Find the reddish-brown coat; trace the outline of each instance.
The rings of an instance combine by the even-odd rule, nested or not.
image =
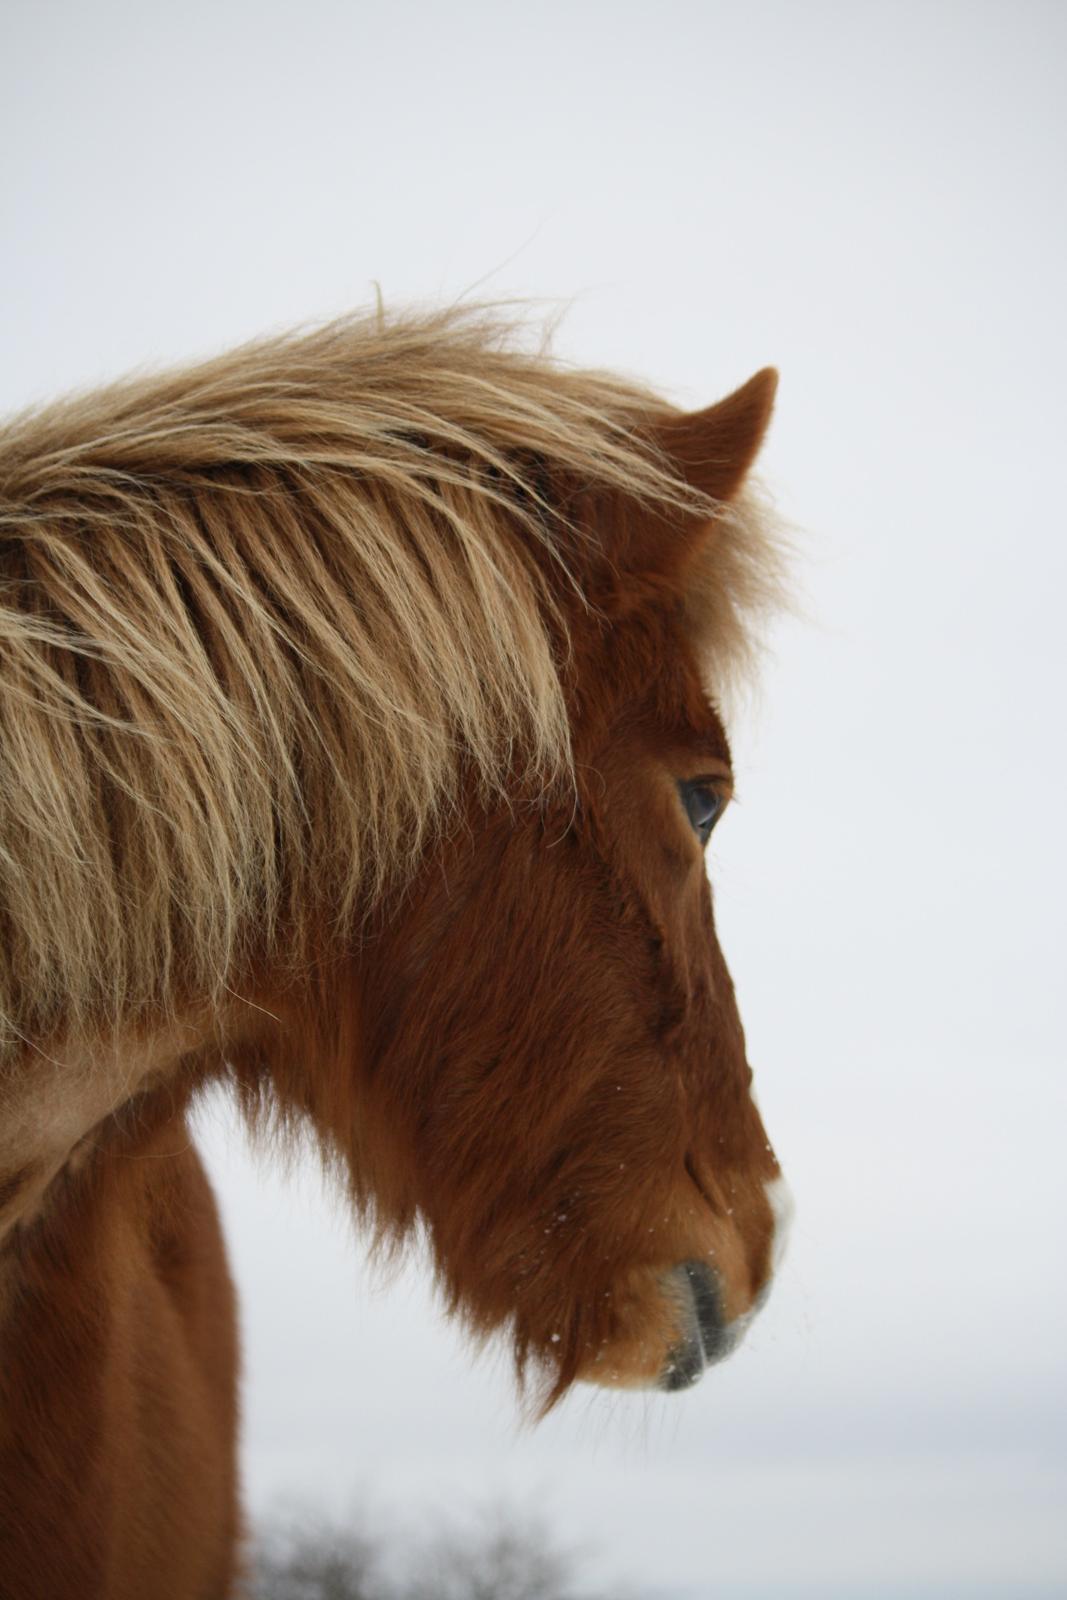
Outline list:
[[[0,1590],[5,1600],[205,1600],[230,1594],[235,1570],[238,1526],[236,1442],[237,1344],[233,1294],[214,1199],[183,1119],[145,1106],[138,1115],[138,1132],[116,1130],[107,1152],[75,1180],[33,1227],[14,1236],[0,1267]]]
[[[395,1238],[422,1219],[452,1304],[477,1334],[508,1330],[519,1367],[537,1376],[542,1403],[553,1403],[577,1377],[615,1383],[655,1381],[679,1332],[664,1275],[690,1259],[714,1262],[728,1319],[745,1315],[769,1279],[773,1226],[765,1185],[779,1172],[754,1105],[733,988],[717,942],[702,852],[678,798],[677,781],[701,776],[729,788],[727,737],[701,683],[685,598],[689,573],[715,525],[669,526],[634,507],[601,500],[575,506],[596,538],[573,554],[591,610],[560,584],[572,642],[567,674],[578,796],[570,805],[517,791],[509,809],[469,795],[465,814],[403,888],[382,900],[359,947],[336,950],[324,935],[319,967],[303,988],[259,972],[243,1032],[181,1064],[178,1077],[108,1124],[81,1173],[60,1180],[39,1218],[17,1232],[0,1261],[0,1588],[6,1600],[136,1600],[223,1596],[231,1591],[237,1538],[233,1300],[212,1195],[185,1132],[184,1103],[194,1084],[232,1071],[252,1119],[311,1120],[326,1151],[347,1168],[354,1202]],[[765,373],[721,406],[672,424],[662,438],[699,488],[727,500],[740,485],[767,422],[774,382]]]

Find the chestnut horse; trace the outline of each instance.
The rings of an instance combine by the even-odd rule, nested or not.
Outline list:
[[[732,1348],[769,1284],[785,1190],[757,1111],[732,987],[714,932],[703,846],[731,796],[730,752],[717,705],[751,642],[751,616],[775,587],[774,543],[744,483],[772,409],[775,375],[765,370],[721,404],[687,415],[640,386],[527,351],[487,312],[356,320],[250,346],[194,369],[120,385],[15,418],[0,436],[0,1584],[5,1600],[224,1597],[237,1582],[235,1307],[215,1206],[184,1120],[193,1095],[226,1079],[256,1128],[310,1127],[358,1212],[386,1242],[424,1233],[452,1308],[478,1336],[505,1331],[543,1409],[576,1382],[681,1389]]]

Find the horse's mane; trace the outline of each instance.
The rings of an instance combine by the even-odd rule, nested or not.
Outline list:
[[[344,934],[391,880],[401,880],[472,778],[489,794],[568,781],[571,752],[560,674],[567,636],[556,594],[575,536],[546,486],[558,481],[622,493],[663,510],[713,512],[649,442],[648,424],[673,408],[644,387],[522,350],[511,326],[482,311],[371,317],[253,344],[184,372],[134,379],[15,418],[0,434],[0,1056],[24,1039],[134,1019],[194,997],[216,1001],[257,952],[286,949],[297,964],[308,957],[312,914]],[[749,640],[745,607],[763,594],[768,544],[755,521],[729,516],[698,588],[717,678],[723,680]]]

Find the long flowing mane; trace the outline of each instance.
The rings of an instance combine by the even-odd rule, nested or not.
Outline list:
[[[661,509],[714,512],[652,443],[648,424],[673,412],[658,394],[602,373],[568,370],[545,353],[522,348],[513,326],[482,310],[369,318],[257,343],[183,372],[133,380],[14,419],[0,437],[0,1059],[26,1039],[169,1013],[191,994],[214,1003],[257,952],[283,949],[295,965],[307,957],[311,915],[344,933],[452,817],[461,779],[490,791],[567,782],[570,758],[563,690],[568,634],[545,570],[566,571],[575,533],[551,484],[605,488]],[[716,681],[724,681],[748,643],[747,608],[766,592],[771,542],[733,506],[694,594],[701,634],[714,641]]]

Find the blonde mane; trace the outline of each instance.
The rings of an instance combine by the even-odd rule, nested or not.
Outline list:
[[[672,409],[653,392],[602,373],[574,371],[517,345],[513,328],[483,311],[347,320],[312,332],[259,342],[183,372],[133,380],[14,419],[0,434],[0,1058],[22,1042],[169,1013],[191,996],[215,1003],[258,953],[286,952],[295,965],[307,958],[312,914],[350,932],[389,881],[404,879],[472,776],[487,794],[567,781],[571,754],[560,672],[565,626],[552,596],[566,567],[562,514],[544,490],[553,479],[613,490],[666,509],[713,511],[650,446],[640,430]],[[714,572],[704,574],[698,604],[722,675],[747,643],[745,607],[764,593],[759,532],[737,517],[725,521]]]

